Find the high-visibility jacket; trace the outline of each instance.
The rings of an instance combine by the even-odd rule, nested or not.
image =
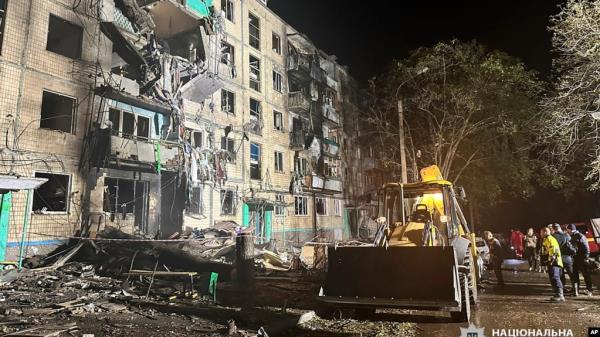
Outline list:
[[[560,249],[558,242],[552,235],[549,235],[544,239],[543,244],[542,255],[548,255],[548,263],[550,266],[554,262],[562,268],[563,266],[561,254]]]

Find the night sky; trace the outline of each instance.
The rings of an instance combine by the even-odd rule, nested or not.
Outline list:
[[[362,82],[382,72],[393,59],[406,57],[408,52],[422,46],[430,46],[441,41],[448,41],[455,38],[465,41],[474,39],[491,49],[497,49],[522,59],[528,68],[537,71],[542,79],[549,80],[552,74],[551,34],[547,30],[549,16],[557,13],[564,0],[440,1],[383,1],[335,0],[269,0],[269,7],[290,24],[305,34],[321,49],[330,54],[337,55],[340,63],[349,66],[353,75]],[[505,231],[511,228],[525,229],[530,226],[538,227],[551,222],[569,223],[600,216],[600,205],[592,194],[581,191],[567,199],[558,191],[541,189],[529,200],[516,199],[488,210],[478,229],[491,229],[497,231]]]
[[[536,70],[545,78],[550,74],[551,60],[551,36],[547,29],[549,16],[558,12],[559,0],[445,1],[383,1],[335,0],[269,0],[269,7],[298,30],[305,33],[319,48],[330,54],[337,55],[341,64],[350,66],[352,74],[359,80],[365,80],[382,72],[392,59],[405,57],[408,52],[421,46],[431,46],[437,42],[457,38],[461,40],[476,40],[492,49],[498,49],[522,59],[529,68]]]

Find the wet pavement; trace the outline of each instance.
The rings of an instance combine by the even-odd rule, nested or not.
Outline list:
[[[486,285],[484,290],[479,292],[479,304],[472,312],[472,323],[479,328],[484,328],[486,337],[492,336],[492,329],[510,329],[554,329],[571,329],[574,336],[587,336],[588,327],[600,327],[600,295],[589,297],[581,295],[577,298],[566,296],[566,302],[560,303],[554,303],[549,300],[552,294],[547,275],[543,273],[524,271],[515,272],[511,271],[504,271],[506,286],[502,288],[498,288],[493,285]],[[421,336],[452,337],[460,336],[460,327],[466,328],[468,324],[453,323],[446,312],[419,312],[381,313],[376,314],[378,320],[396,320],[416,323]]]

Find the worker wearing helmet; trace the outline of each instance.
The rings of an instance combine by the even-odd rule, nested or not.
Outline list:
[[[551,299],[552,301],[559,302],[564,301],[563,288],[561,277],[563,270],[563,266],[559,243],[551,234],[550,228],[546,227],[541,229],[540,233],[543,240],[542,251],[542,255],[547,255],[547,261],[543,261],[547,264],[548,270],[549,278],[555,294]]]

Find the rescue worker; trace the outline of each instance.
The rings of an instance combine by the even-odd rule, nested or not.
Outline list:
[[[558,242],[551,234],[550,228],[546,227],[541,229],[540,233],[543,240],[542,249],[542,255],[547,255],[547,260],[542,262],[547,265],[549,277],[555,295],[551,297],[551,301],[560,302],[564,301],[563,289],[563,285],[561,281],[561,276],[563,267],[560,249]]]
[[[575,250],[571,243],[571,238],[568,234],[564,232],[559,223],[552,224],[552,236],[556,239],[558,243],[560,248],[563,265],[563,272],[561,278],[561,282],[566,290],[566,276],[567,274],[574,288],[575,280],[573,273],[573,255],[575,254]]]
[[[486,241],[489,248],[490,257],[489,262],[495,274],[497,280],[498,286],[502,287],[505,285],[501,268],[503,260],[504,253],[501,245],[498,239],[494,238],[493,234],[489,231],[484,231],[484,237]]]
[[[569,224],[567,227],[567,231],[571,236],[571,242],[576,249],[576,252],[574,256],[573,261],[574,292],[574,296],[579,296],[579,277],[580,273],[583,275],[587,290],[587,295],[591,297],[593,295],[592,290],[591,273],[588,267],[588,262],[590,251],[588,242],[586,236],[578,231],[574,224]]]
[[[529,271],[533,271],[533,270],[537,269],[536,256],[537,237],[534,232],[533,228],[529,228],[525,237],[524,240],[525,251],[524,252],[529,264]]]

